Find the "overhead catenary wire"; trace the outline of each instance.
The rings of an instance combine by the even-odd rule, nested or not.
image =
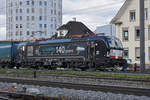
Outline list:
[[[102,8],[108,5],[109,6],[115,4],[116,4],[116,3],[117,2],[117,3],[117,4],[122,3],[123,2],[119,0],[120,2],[119,3],[117,1],[116,2],[111,2],[113,3],[108,3],[100,5],[98,5],[91,7],[80,9],[73,10],[68,12],[64,12],[64,14],[67,13],[77,12],[83,10],[94,9],[102,7],[100,8]],[[6,8],[13,7],[19,7],[19,2],[18,4],[14,6],[15,5],[11,6],[8,6],[0,7],[0,10],[5,10]],[[23,3],[25,3],[24,1]]]
[[[105,3],[105,4],[97,5],[98,6],[88,7],[89,8],[77,9],[77,10],[73,10],[73,11],[65,12],[63,13],[64,15],[70,13],[70,14],[74,12],[83,11],[84,14],[84,11],[86,11],[86,13],[90,12],[89,10],[94,10],[94,9],[101,8],[101,9],[105,10],[105,8],[102,8],[108,5],[109,6],[110,5],[116,4],[116,1],[115,2],[114,1],[110,3]],[[19,7],[20,4],[19,4],[19,0],[18,0],[18,3],[12,6],[10,5],[10,6],[1,7],[0,10],[6,10],[7,8],[12,7],[13,9],[14,7]],[[22,1],[22,3],[26,3],[26,1]],[[122,1],[118,0],[121,3]],[[117,2],[118,3],[118,2]],[[107,9],[107,8],[106,8]],[[5,24],[6,24],[6,23]]]
[[[97,5],[92,7],[87,7],[88,8],[76,9],[76,10],[71,10],[71,11],[64,12],[63,14],[71,14],[71,13],[76,13],[76,12],[84,12],[85,11],[88,12],[89,10],[96,10],[96,9],[101,8],[101,9],[105,10],[105,7],[107,9],[107,7],[106,6],[108,6],[109,8],[112,8],[110,6],[112,5],[113,6],[113,5],[116,5],[121,3],[124,3],[122,1],[118,2],[116,1],[116,2],[111,2],[112,3],[102,4],[102,5]],[[117,2],[117,3],[116,2]]]
[[[98,9],[100,10],[102,10],[104,11],[99,13],[103,13],[107,10],[105,9],[109,9],[105,7],[108,6],[109,6],[117,4],[119,5],[121,3],[125,1],[119,0],[115,0],[115,1],[102,4],[94,6],[81,9],[77,9],[67,12],[64,11],[63,13],[64,15],[69,14],[75,13],[80,11],[81,12],[86,14],[90,12],[95,12],[93,11]],[[1,10],[5,10],[10,7],[13,8],[15,8],[19,6],[20,4],[18,1],[17,6],[14,2],[13,6],[9,6],[1,7],[0,10],[1,13]],[[22,3],[26,3],[26,1],[22,1]],[[105,16],[106,19],[108,16]],[[89,22],[92,23],[96,23],[94,22]],[[28,7],[33,7],[31,6],[30,6]],[[111,9],[111,7],[108,8]],[[17,0],[19,1],[21,0]],[[21,6],[20,8],[22,8]]]

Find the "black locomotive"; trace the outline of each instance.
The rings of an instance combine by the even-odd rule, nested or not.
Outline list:
[[[26,66],[38,68],[40,66],[47,68],[51,68],[50,69],[59,67],[66,68],[79,69],[83,70],[90,69],[96,70],[97,69],[101,70],[109,68],[113,69],[117,66],[121,66],[120,67],[126,66],[126,60],[123,59],[123,49],[122,44],[119,39],[115,37],[101,36],[90,36],[88,37],[83,38],[65,39],[57,39],[44,41],[34,42],[24,42],[18,45],[16,60],[15,61],[17,66]]]

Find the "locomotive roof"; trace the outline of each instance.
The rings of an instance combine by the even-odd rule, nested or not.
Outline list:
[[[50,40],[44,41],[40,41],[39,44],[43,44],[52,43],[60,43],[67,42],[71,42],[71,39],[57,39],[55,40]]]
[[[19,46],[26,45],[27,45],[28,42],[21,42],[19,45]]]
[[[66,42],[79,41],[93,40],[101,39],[106,40],[106,36],[96,36],[94,37],[82,38],[68,39],[60,39],[50,40],[44,41],[40,41],[39,44],[43,44],[54,43],[62,43]]]
[[[107,37],[108,36],[96,36],[92,37],[88,37],[89,40],[94,40],[101,39],[105,40]]]
[[[92,40],[96,40],[100,39],[106,41],[107,41],[106,38],[107,40],[107,36],[93,36],[95,37],[81,38],[67,39],[61,39],[49,40],[45,41],[33,42],[23,42],[19,44],[19,46],[23,45],[27,45],[28,43],[28,45],[37,43],[38,44],[42,44],[55,43],[61,43],[68,42],[81,41]]]

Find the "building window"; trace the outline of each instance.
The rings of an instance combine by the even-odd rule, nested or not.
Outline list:
[[[18,9],[16,9],[16,13],[18,13]]]
[[[46,37],[47,34],[47,31],[44,32]]]
[[[140,60],[140,47],[136,47],[135,50],[135,56],[136,58],[134,59],[139,60]]]
[[[39,16],[39,20],[41,21],[42,20],[42,16]]]
[[[18,31],[16,31],[16,36],[18,36]]]
[[[30,5],[30,1],[25,2],[28,4],[26,5]]]
[[[44,28],[47,28],[47,24],[44,24]]]
[[[32,13],[36,12],[35,11],[33,7],[32,9]]]
[[[148,28],[148,38],[150,41],[150,25]]]
[[[39,28],[42,28],[42,24],[39,24]]]
[[[27,13],[29,13],[29,8],[27,8]]]
[[[56,10],[54,10],[54,14],[56,15]]]
[[[53,14],[53,10],[51,10],[51,14]]]
[[[20,24],[20,28],[22,28],[22,24]]]
[[[39,3],[40,7],[42,5],[42,1],[40,1]]]
[[[56,3],[54,3],[54,8],[56,8]]]
[[[22,13],[22,9],[20,9],[20,13]]]
[[[16,28],[18,28],[18,24],[16,24]]]
[[[124,58],[129,58],[129,50],[130,49],[126,48],[124,50]]]
[[[22,36],[23,35],[21,30],[20,32],[20,36]]]
[[[144,15],[145,20],[149,19],[148,18],[148,10],[149,9],[145,8]]]
[[[16,16],[16,21],[18,21],[18,16]]]
[[[141,29],[137,28],[135,30],[135,40],[138,40],[136,41],[140,40],[140,30]]]
[[[22,16],[20,16],[20,21],[22,21]]]
[[[29,16],[27,16],[27,21],[29,21]]]
[[[21,2],[23,1],[20,1],[20,5],[21,7],[23,3]]]
[[[34,6],[34,1],[32,1],[32,6]]]
[[[129,33],[128,35],[128,29],[124,29],[123,32],[123,39],[124,41],[128,41],[129,38],[128,37]]]
[[[135,21],[136,19],[136,12],[134,11],[130,11],[130,21]]]
[[[47,1],[44,1],[44,5],[47,6]]]
[[[58,13],[59,17],[61,15],[61,11],[59,11]]]
[[[27,35],[30,35],[30,33],[31,32],[27,31]]]
[[[32,21],[34,21],[35,17],[33,15],[32,17]]]
[[[34,35],[34,31],[32,31],[32,35]]]

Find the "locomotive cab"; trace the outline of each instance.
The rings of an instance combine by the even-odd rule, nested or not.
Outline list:
[[[123,52],[124,54],[123,50],[123,46],[121,42],[118,38],[114,37],[108,37],[108,40],[109,50],[107,54],[107,57],[110,58],[110,63],[112,63],[111,66],[112,64],[114,68],[115,66],[118,67],[123,67],[121,68],[126,67],[128,67],[126,65],[127,63],[125,59],[123,59]]]
[[[108,37],[109,50],[110,50],[108,54],[109,57],[113,59],[113,58],[116,59],[122,59],[123,57],[123,47],[121,42],[118,38],[114,37],[110,37],[112,38]]]

